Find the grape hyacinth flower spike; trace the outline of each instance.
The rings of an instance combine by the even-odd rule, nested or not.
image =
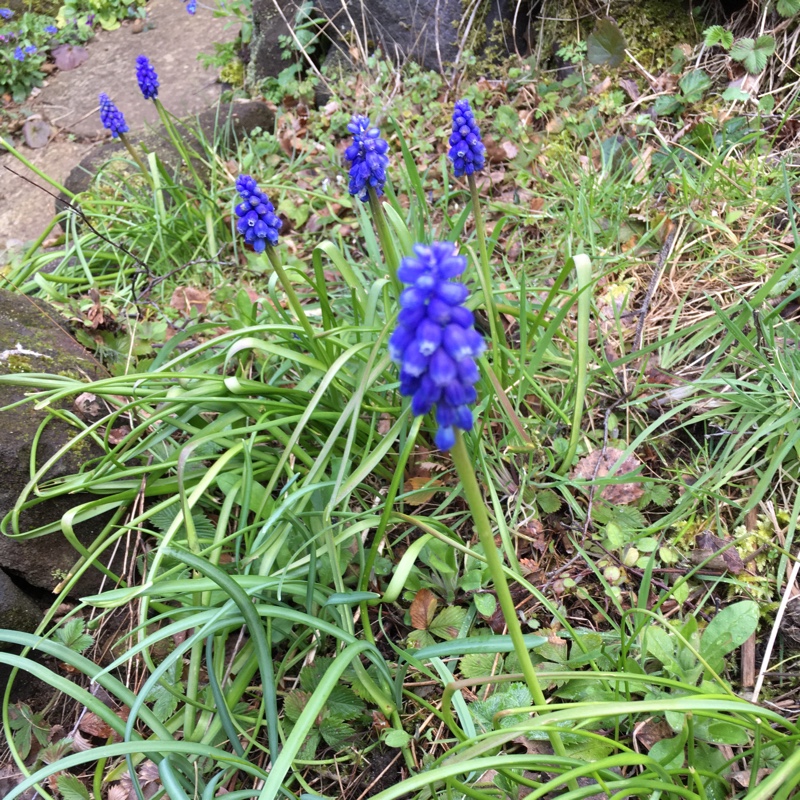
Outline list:
[[[387,154],[388,144],[381,136],[378,128],[370,125],[370,119],[365,116],[353,116],[347,128],[353,135],[353,143],[345,150],[345,156],[351,163],[349,192],[363,201],[369,200],[369,187],[373,188],[377,196],[383,194],[389,160]]]
[[[348,129],[353,135],[353,142],[345,151],[344,155],[351,163],[349,189],[350,194],[369,204],[388,268],[399,291],[399,286],[396,281],[396,274],[399,263],[399,259],[383,208],[378,199],[383,193],[387,178],[388,158],[388,144],[380,135],[380,131],[376,126],[372,126],[368,117],[356,115],[351,118]]]
[[[449,140],[450,147],[449,157],[453,163],[455,176],[460,177],[465,175],[469,176],[483,168],[485,160],[485,149],[469,101],[461,100],[456,103],[453,115],[453,131]]]
[[[136,60],[136,76],[138,84],[143,96],[147,100],[156,99],[158,95],[159,82],[157,74],[147,57],[143,55],[139,55]]]
[[[0,18],[7,20],[11,18],[14,14],[13,10],[6,8],[0,8]]]
[[[241,175],[237,178],[236,185],[241,201],[235,208],[235,213],[238,218],[237,229],[258,254],[265,252],[284,290],[289,304],[306,336],[306,344],[316,356],[321,352],[305,311],[298,297],[275,249],[282,224],[266,194],[258,186],[254,178],[248,175]]]
[[[484,338],[475,330],[473,314],[464,304],[469,294],[468,287],[454,279],[466,269],[466,258],[455,253],[455,248],[452,242],[435,242],[430,245],[415,245],[413,256],[404,258],[398,270],[398,279],[409,286],[401,294],[398,324],[389,341],[390,356],[400,367],[400,393],[412,397],[412,411],[414,415],[427,414],[436,404],[436,418],[438,425],[435,441],[440,450],[450,450],[456,442],[455,427],[468,432],[472,427],[473,415],[469,406],[475,402],[477,395],[474,385],[480,376],[475,360],[484,350]]]
[[[99,98],[100,116],[103,127],[110,131],[114,139],[129,131],[123,115],[110,99],[106,93],[100,93]]]
[[[144,176],[152,185],[153,179],[140,157],[126,136],[129,129],[122,113],[104,92],[99,97],[99,106],[101,122],[104,128],[110,131],[113,138],[119,138]]]
[[[236,188],[242,201],[234,208],[239,221],[236,229],[243,235],[246,242],[258,253],[264,252],[267,244],[276,245],[282,223],[280,219],[274,212],[274,207],[264,192],[259,189],[254,179],[248,175],[240,175],[236,182]]]

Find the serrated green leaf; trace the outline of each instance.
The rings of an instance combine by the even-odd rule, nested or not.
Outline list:
[[[165,722],[175,712],[178,702],[178,697],[163,685],[157,684],[151,691],[148,696],[147,701],[153,703],[152,710],[160,722]],[[178,691],[183,691],[183,686],[182,681],[171,687]]]
[[[555,492],[551,490],[542,490],[536,493],[536,502],[543,514],[552,514],[557,512],[562,506],[562,501],[560,496]]]
[[[49,740],[50,728],[46,723],[42,714],[38,712],[34,713],[28,704],[20,703],[10,709],[10,727],[13,732],[14,745],[24,760],[30,753],[34,738],[39,742],[40,746],[45,746]]]
[[[312,663],[302,668],[299,675],[301,688],[307,692],[313,692],[331,664],[333,659],[329,657],[317,657]]]
[[[678,98],[672,95],[661,95],[655,99],[654,106],[653,106],[655,113],[659,116],[667,116],[672,114],[681,109],[682,105],[678,99]]]
[[[750,99],[750,94],[738,87],[734,86],[730,86],[722,93],[722,99],[726,102],[743,102]]]
[[[701,69],[690,71],[680,79],[679,85],[684,101],[690,104],[699,102],[707,90],[711,87],[712,83],[711,79],[707,73]]]
[[[620,65],[624,61],[627,42],[623,33],[613,20],[607,18],[598,21],[593,31],[587,38],[587,58],[591,64],[598,65],[604,64],[612,68]]]
[[[38,756],[39,760],[46,764],[52,764],[62,759],[67,755],[73,751],[73,739],[70,737],[65,737],[61,739],[50,743],[39,751]]]
[[[768,58],[775,52],[775,39],[770,36],[762,36],[755,40],[745,37],[736,41],[730,51],[731,58],[741,63],[749,74],[757,74],[765,70]]]
[[[431,646],[436,643],[434,639],[427,630],[414,630],[409,635],[407,639],[407,644],[409,648],[420,649]]]
[[[328,710],[333,714],[341,715],[346,718],[351,718],[364,712],[366,707],[364,702],[350,689],[344,686],[336,686],[329,695],[325,705]]]
[[[62,796],[63,800],[90,800],[90,793],[86,787],[77,777],[66,774],[61,774],[56,780],[57,787]]]
[[[529,690],[525,684],[517,682],[509,683],[502,691],[497,691],[487,699],[472,702],[469,708],[479,726],[488,732],[494,729],[494,717],[498,712],[532,705],[532,698]],[[499,728],[504,728],[519,724],[530,717],[527,712],[516,714],[511,714],[498,718]]]
[[[180,504],[176,503],[165,508],[154,514],[150,519],[153,526],[162,532],[166,532],[177,517],[181,509]],[[200,509],[193,508],[191,514],[192,519],[196,533],[200,537],[213,537],[214,533],[214,527],[210,521]],[[185,523],[178,528],[177,537],[185,536]]]
[[[451,606],[444,609],[435,617],[428,630],[433,635],[442,639],[447,640],[457,638],[467,612],[465,608],[458,606]]]
[[[92,636],[84,633],[85,625],[85,621],[80,618],[73,618],[56,630],[56,636],[61,643],[78,653],[82,652],[92,644],[94,640]]]
[[[776,7],[778,13],[785,18],[791,17],[800,12],[800,0],[778,0]]]
[[[500,673],[503,666],[503,657],[496,654],[490,653],[475,653],[463,656],[459,663],[459,670],[464,678],[469,679],[487,676]]]
[[[284,699],[284,712],[287,718],[292,722],[296,722],[306,705],[309,699],[310,693],[299,689],[289,692]]]
[[[713,25],[704,31],[704,43],[706,47],[712,47],[718,45],[722,47],[726,50],[730,49],[734,41],[733,33],[727,30],[720,25]]]
[[[646,486],[645,495],[647,502],[652,503],[660,507],[665,508],[670,507],[674,502],[670,488],[667,484],[659,483],[652,483]]]
[[[354,737],[355,733],[354,729],[339,716],[324,717],[319,726],[319,732],[326,743],[333,748],[338,748],[348,740]]]

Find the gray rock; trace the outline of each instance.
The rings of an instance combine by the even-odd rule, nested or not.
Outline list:
[[[246,136],[257,126],[270,132],[274,126],[274,112],[262,101],[236,101],[232,103],[222,103],[204,112],[191,124],[177,125],[188,148],[195,147],[200,150],[194,130],[199,129],[207,141],[217,141],[223,150],[232,151],[236,142]],[[129,158],[123,144],[114,140],[98,145],[92,149],[70,173],[64,182],[64,187],[74,194],[79,194],[87,190],[99,169],[115,155]],[[163,163],[172,171],[177,171],[183,162],[163,128],[160,126],[153,131],[139,136],[128,134],[129,139],[136,145],[149,152],[156,152]],[[67,198],[61,194],[56,201],[56,212],[64,210]]]
[[[0,628],[29,632],[34,631],[43,617],[43,612],[34,600],[22,591],[9,577],[4,571],[0,568]]]
[[[336,44],[346,33],[358,39],[361,45],[371,52],[379,45],[385,55],[400,63],[410,57],[428,69],[447,74],[466,48],[480,55],[493,50],[495,55],[516,50],[526,51],[529,22],[529,3],[524,0],[492,0],[488,3],[467,3],[462,0],[370,0],[369,4],[360,0],[317,0],[317,6],[329,20],[325,31]]]
[[[70,375],[92,379],[107,377],[107,373],[72,337],[56,311],[43,302],[0,289],[0,375],[9,376],[24,372]],[[0,383],[0,461],[4,471],[0,489],[0,532],[10,534],[13,529],[8,516],[29,481],[31,453],[37,434],[36,465],[41,466],[75,436],[77,429],[52,416],[42,429],[42,423],[49,415],[29,401],[13,408],[8,407],[22,399],[32,390],[12,382]],[[0,568],[31,585],[51,592],[78,561],[79,555],[59,530],[36,538],[22,539],[0,535]],[[20,513],[20,532],[30,531],[57,521],[78,504],[97,498],[93,495],[75,494],[41,500],[32,494],[30,506]],[[103,454],[96,445],[83,440],[55,463],[45,477],[54,479],[76,473],[87,461]],[[95,517],[75,526],[76,537],[85,547],[92,543],[107,521],[107,517]],[[74,594],[89,594],[99,590],[102,578],[100,571],[91,568],[78,583]],[[64,400],[61,407],[71,406],[71,400]]]
[[[282,58],[279,37],[288,35],[296,17],[300,3],[293,0],[252,0],[253,30],[250,45],[250,59],[248,67],[248,81],[255,84],[268,77],[275,77],[291,63]]]

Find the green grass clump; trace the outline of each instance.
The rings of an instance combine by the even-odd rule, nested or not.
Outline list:
[[[52,710],[11,703],[12,679],[2,704],[7,748],[25,777],[9,799],[38,784],[40,795],[100,799],[109,788],[171,797],[337,797],[542,797],[789,798],[800,780],[795,719],[748,695],[736,662],[741,647],[764,633],[781,593],[798,513],[797,254],[792,170],[770,157],[781,133],[767,117],[705,118],[683,137],[667,138],[669,127],[590,99],[591,72],[557,86],[520,68],[507,88],[468,87],[491,143],[489,172],[470,187],[451,178],[443,135],[452,98],[436,83],[435,104],[416,71],[389,107],[355,76],[329,112],[283,112],[274,132],[256,133],[229,158],[207,141],[190,167],[174,172],[152,157],[143,176],[129,161],[109,163],[78,203],[91,228],[71,214],[55,248],[36,244],[5,278],[22,295],[40,295],[67,312],[110,371],[102,380],[22,373],[0,378],[30,389],[29,401],[73,426],[74,440],[32,468],[29,484],[1,525],[11,537],[66,536],[76,548],[76,562],[37,635],[2,632],[22,653],[0,650],[0,661],[53,685],[69,734],[54,744],[44,732]],[[482,359],[477,425],[450,457],[434,450],[431,420],[411,417],[386,350],[398,307],[393,265],[417,241],[457,241],[469,259],[474,309],[492,347]],[[381,222],[344,192],[339,119],[383,102],[393,162],[386,198],[371,203]],[[281,270],[243,250],[234,235],[233,180],[239,171],[255,174],[283,216],[285,227],[274,254]],[[57,616],[81,573],[125,551],[124,570],[105,569],[109,587]],[[90,497],[53,524],[25,531],[19,515],[39,503],[77,493]],[[91,440],[104,452],[75,475],[48,480],[48,469],[68,450]],[[103,411],[89,420],[61,401],[89,391]],[[87,519],[103,519],[103,532],[87,549],[74,528]],[[81,727],[86,708],[106,727]],[[55,662],[27,657],[34,648]]]

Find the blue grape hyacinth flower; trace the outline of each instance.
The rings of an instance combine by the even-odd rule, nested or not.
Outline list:
[[[347,130],[353,134],[353,142],[345,151],[345,157],[351,162],[349,192],[363,201],[369,200],[369,187],[372,186],[378,196],[382,195],[387,178],[386,171],[389,164],[387,142],[381,138],[379,129],[371,125],[368,116],[353,116]]]
[[[13,10],[6,8],[0,8],[0,18],[6,20],[11,18],[14,14]]]
[[[159,82],[157,74],[147,57],[143,55],[139,55],[136,60],[136,76],[139,87],[145,99],[155,99],[158,95]]]
[[[25,55],[21,47],[17,46],[14,51],[13,56],[15,60],[20,61],[24,61]]]
[[[99,94],[100,116],[102,125],[112,133],[112,137],[116,138],[120,135],[128,132],[129,130],[123,115],[110,99],[106,93]]]
[[[264,251],[267,244],[276,245],[282,223],[280,219],[274,212],[274,207],[264,192],[259,189],[254,179],[248,175],[240,175],[236,182],[236,188],[242,201],[235,207],[235,212],[239,219],[237,229],[244,237],[245,241],[253,246],[255,252],[260,253]]]
[[[474,327],[474,315],[464,304],[469,295],[467,285],[453,279],[462,274],[466,267],[466,258],[457,254],[453,242],[435,242],[430,245],[414,245],[413,256],[404,258],[397,272],[399,280],[408,285],[400,297],[401,310],[398,316],[398,324],[389,341],[390,356],[400,367],[400,394],[412,397],[411,407],[414,415],[424,415],[436,407],[437,431],[435,437],[436,445],[442,450],[450,450],[456,442],[455,427],[468,432],[472,427],[473,417],[470,407],[478,397],[474,385],[480,376],[475,360],[485,349],[483,338]]]
[[[481,136],[468,100],[460,100],[455,105],[453,119],[453,131],[449,139],[450,149],[448,155],[453,163],[455,177],[468,176],[479,170],[484,166],[485,158],[485,148],[482,143]]]

